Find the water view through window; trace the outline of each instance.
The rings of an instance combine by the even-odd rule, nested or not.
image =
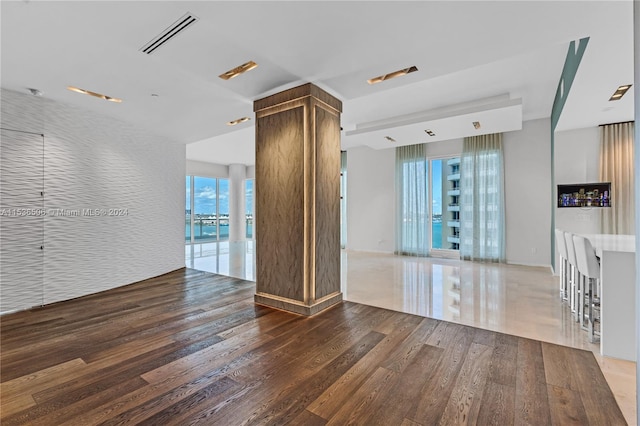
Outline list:
[[[442,164],[443,160],[431,160],[432,182],[432,186],[431,190],[432,200],[432,248],[437,249],[443,249],[442,238]]]
[[[432,203],[431,207],[432,211],[431,232],[432,241],[431,248],[436,249],[459,250],[459,230],[460,226],[459,217],[459,203],[460,157],[452,157],[454,158],[436,159],[431,160],[431,187]]]
[[[185,240],[190,241],[228,239],[229,233],[229,180],[195,176],[188,176],[186,186],[186,201],[187,205],[185,219]]]

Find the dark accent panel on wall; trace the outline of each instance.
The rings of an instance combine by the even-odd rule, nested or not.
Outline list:
[[[316,130],[315,134],[316,142],[316,183],[315,216],[316,220],[315,249],[316,253],[315,264],[316,298],[321,298],[340,290],[340,139],[340,120],[338,115],[316,104],[314,108],[315,112]]]
[[[281,296],[304,302],[303,269],[304,241],[304,145],[304,108],[301,106],[258,118],[256,133],[262,135],[256,146],[256,169],[255,173],[256,197],[256,255],[257,291]]]

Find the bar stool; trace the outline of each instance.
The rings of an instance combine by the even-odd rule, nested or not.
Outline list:
[[[595,316],[596,311],[599,311],[599,299],[596,299],[594,295],[600,276],[600,265],[594,249],[590,241],[585,237],[574,235],[573,238],[578,269],[581,274],[585,277],[587,284],[585,287],[585,300],[583,306],[587,305],[588,312],[584,315],[588,322],[587,330],[588,329],[590,342],[594,342],[598,341],[599,332],[596,331],[595,323],[599,321],[599,317]]]
[[[569,272],[570,304],[571,310],[574,314],[575,320],[581,322],[582,311],[581,306],[581,275],[577,268],[576,252],[574,247],[573,234],[565,231],[565,240],[567,251],[569,267]]]
[[[568,259],[567,247],[564,234],[566,234],[561,230],[556,228],[555,231],[556,243],[560,257],[560,296],[562,300],[568,300],[568,273],[567,269],[568,263],[567,259]]]

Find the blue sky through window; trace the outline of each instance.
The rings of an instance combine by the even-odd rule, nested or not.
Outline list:
[[[216,214],[216,179],[212,178],[194,176],[194,214]]]

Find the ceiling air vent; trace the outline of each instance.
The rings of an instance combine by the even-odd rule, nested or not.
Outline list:
[[[157,49],[165,44],[174,37],[196,22],[200,19],[188,12],[176,21],[161,33],[142,47],[140,51],[147,54],[151,54]]]

